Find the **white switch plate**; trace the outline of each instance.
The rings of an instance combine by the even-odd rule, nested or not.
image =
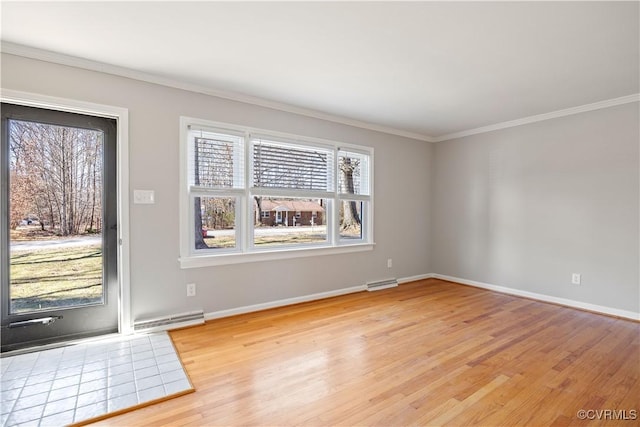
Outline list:
[[[573,273],[572,276],[572,284],[579,285],[581,282],[581,274],[577,273]]]
[[[154,204],[155,200],[154,190],[134,190],[133,195],[133,200],[134,204]]]
[[[387,266],[388,268],[392,268],[393,262],[392,264],[392,260],[390,257],[387,261]]]

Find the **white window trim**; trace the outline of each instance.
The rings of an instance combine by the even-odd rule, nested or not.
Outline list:
[[[180,195],[180,209],[179,213],[180,225],[180,254],[179,262],[182,269],[304,257],[341,254],[372,250],[375,245],[373,232],[374,166],[374,148],[296,135],[226,123],[180,116]],[[251,138],[259,136],[265,139],[275,138],[284,142],[315,147],[330,147],[334,152],[336,166],[339,149],[369,155],[369,195],[340,194],[338,187],[338,178],[339,170],[334,170],[334,192],[319,193],[317,198],[330,198],[336,201],[331,207],[332,211],[327,220],[327,244],[313,245],[303,245],[262,248],[254,248],[253,243],[253,230],[252,215],[244,214],[251,206],[247,206],[248,194],[276,195],[285,197],[308,196],[307,192],[295,190],[260,188],[251,188],[251,165],[250,158],[252,146]],[[188,133],[189,127],[216,132],[227,131],[234,136],[240,133],[249,134],[250,138],[245,141],[245,188],[239,189],[209,190],[190,188],[187,176],[189,155],[189,144]],[[213,253],[209,252],[197,253],[193,250],[194,238],[192,230],[193,206],[190,197],[195,193],[213,195],[232,194],[238,196],[240,211],[236,213],[236,248]],[[362,230],[363,239],[351,240],[340,240],[339,229],[336,223],[339,219],[339,202],[343,200],[368,201],[367,220]]]

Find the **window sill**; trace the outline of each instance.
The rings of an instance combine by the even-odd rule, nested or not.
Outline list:
[[[185,269],[225,265],[287,259],[331,255],[369,251],[373,250],[375,243],[364,243],[350,245],[326,247],[286,249],[263,251],[247,253],[234,253],[214,255],[208,255],[194,256],[179,258],[180,268]]]

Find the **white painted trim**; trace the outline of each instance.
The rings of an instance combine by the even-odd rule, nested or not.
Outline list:
[[[636,93],[631,95],[621,97],[602,101],[584,105],[542,114],[527,117],[476,128],[448,134],[433,138],[430,138],[431,142],[440,142],[472,135],[484,133],[528,124],[567,116],[582,113],[640,101],[640,94]]]
[[[260,311],[273,308],[286,306],[305,302],[317,300],[364,291],[366,290],[366,285],[362,285],[352,287],[302,296],[279,300],[258,304],[217,311],[204,314],[205,320],[209,320],[227,317],[242,314]]]
[[[375,243],[367,243],[365,244],[359,244],[336,246],[308,247],[302,247],[286,249],[265,251],[258,251],[242,253],[231,253],[202,256],[192,256],[184,257],[179,259],[181,269],[236,264],[254,262],[271,261],[296,258],[311,257],[329,255],[335,255],[373,250]]]
[[[421,274],[423,275],[418,275],[401,278],[397,279],[398,283],[400,284],[412,282],[431,278],[434,276],[431,274]]]
[[[183,82],[173,79],[158,76],[153,74],[72,56],[3,41],[0,47],[1,52],[13,55],[104,73],[160,85],[244,103],[319,119],[355,127],[428,142],[432,142],[432,138],[425,135],[339,116],[311,109],[289,105],[284,103],[235,92],[214,89],[204,86]]]
[[[640,313],[604,306],[598,305],[562,298],[536,293],[476,281],[438,274],[429,274],[430,277],[489,290],[501,293],[528,298],[544,302],[552,303],[574,308],[586,310],[593,312],[605,314],[638,321],[640,321]]]
[[[118,237],[122,242],[119,248],[118,257],[118,265],[120,288],[119,329],[120,334],[128,334],[132,333],[130,286],[130,253],[129,230],[129,136],[128,109],[124,108],[38,94],[11,90],[2,88],[0,92],[0,99],[4,102],[8,102],[21,105],[54,109],[61,111],[93,115],[102,117],[115,118],[118,122],[117,194],[118,202]]]

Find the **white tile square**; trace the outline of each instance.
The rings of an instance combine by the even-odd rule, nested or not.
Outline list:
[[[13,408],[16,401],[17,400],[3,400],[1,401],[0,402],[0,412],[1,414],[5,414],[10,413]]]
[[[170,346],[165,347],[154,348],[154,350],[153,350],[156,357],[168,354],[172,354],[174,353],[174,349]]]
[[[22,390],[20,389],[13,389],[9,390],[3,390],[0,394],[0,400],[4,402],[4,401],[15,400],[20,396]],[[30,393],[33,394],[37,394],[35,393]]]
[[[101,370],[96,370],[89,372],[83,373],[81,376],[81,383],[85,383],[95,381],[95,380],[106,379],[108,375],[108,368],[105,368]]]
[[[23,397],[41,393],[46,392],[50,390],[52,383],[52,382],[48,381],[48,382],[41,383],[29,386],[25,386],[22,390],[20,396]]]
[[[52,389],[49,394],[48,401],[50,402],[67,398],[73,396],[77,396],[79,388],[79,385],[74,385],[70,386],[57,389]]]
[[[176,354],[173,353],[169,354],[163,355],[156,357],[156,360],[157,364],[167,363],[170,362],[177,361],[179,360]]]
[[[128,383],[122,384],[107,388],[107,398],[110,399],[117,397],[123,396],[127,394],[134,393],[136,390],[135,385],[132,381]]]
[[[192,388],[191,384],[185,379],[186,380],[181,380],[169,383],[168,383],[164,385],[167,396],[170,395],[188,390]]]
[[[25,370],[30,371],[33,367],[36,361],[32,360],[25,360],[15,359],[10,365],[7,370],[7,372],[12,372]]]
[[[35,375],[33,374],[28,377],[26,382],[25,385],[28,386],[45,382],[49,381],[53,381],[54,377],[54,373],[53,372],[49,372],[47,373],[37,374]]]
[[[62,388],[70,386],[79,384],[80,382],[81,376],[79,375],[73,375],[75,376],[71,376],[54,380],[51,388],[54,389]]]
[[[39,425],[41,427],[56,427],[68,425],[74,422],[74,415],[75,409],[67,411],[55,414],[42,418]]]
[[[153,358],[154,356],[153,351],[150,350],[138,353],[132,353],[132,357],[134,362],[140,360]]]
[[[37,406],[17,411],[13,411],[9,416],[6,422],[6,426],[11,426],[17,424],[25,423],[36,420],[40,419],[43,413],[44,405]]]
[[[109,352],[109,358],[110,360],[118,358],[124,356],[130,356],[131,354],[131,349],[129,348],[122,348],[117,350],[113,350]]]
[[[81,383],[79,387],[79,394],[83,394],[89,392],[101,389],[106,389],[107,385],[107,378],[101,378],[93,381],[85,382]]]
[[[92,404],[76,408],[74,419],[75,423],[86,420],[103,415],[108,412],[106,400]]]
[[[133,372],[129,371],[131,372],[127,372],[108,377],[108,386],[110,387],[134,381],[134,376]]]
[[[142,336],[131,339],[129,342],[130,342],[130,347],[132,347],[146,345],[150,344],[151,340],[150,342],[149,336]]]
[[[133,355],[145,352],[152,351],[152,347],[149,343],[144,345],[140,345],[132,346],[131,349],[131,354],[133,354]]]
[[[14,408],[13,406],[13,411],[23,410],[31,407],[43,405],[47,402],[48,392],[44,392],[42,393],[36,394],[19,398],[15,403]]]
[[[17,379],[26,378],[30,375],[31,371],[30,367],[29,369],[25,369],[13,370],[10,369],[3,373],[2,377],[2,381],[14,380]]]
[[[165,373],[161,374],[162,379],[164,383],[168,383],[184,379],[187,379],[186,375],[183,370],[175,370]]]
[[[107,368],[108,368],[108,360],[104,360],[94,361],[90,359],[86,360],[85,359],[85,363],[83,366],[83,374],[85,373],[94,371],[99,370],[103,370]]]
[[[155,375],[140,379],[136,379],[136,387],[138,391],[159,386],[163,385],[162,379],[159,375]]]
[[[158,368],[161,373],[164,373],[176,370],[182,370],[182,366],[180,362],[178,361],[173,361],[171,362],[163,363],[158,365]]]
[[[55,372],[57,369],[57,365],[47,363],[45,364],[37,365],[31,370],[30,375],[49,374],[53,377]]]
[[[77,396],[73,396],[64,399],[58,400],[51,402],[49,402],[45,405],[44,410],[43,417],[63,412],[74,409],[76,405]]]
[[[163,386],[159,386],[147,389],[138,391],[138,398],[140,403],[142,403],[157,399],[165,396],[165,391]]]
[[[77,405],[78,407],[83,406],[89,405],[98,402],[103,401],[107,399],[107,389],[100,389],[98,390],[90,391],[90,392],[78,395]]]
[[[112,376],[129,372],[133,372],[134,368],[133,369],[133,365],[130,361],[130,363],[127,363],[114,366],[110,366],[108,370],[108,376]]]
[[[139,379],[159,374],[159,370],[158,370],[157,366],[150,366],[150,367],[139,369],[134,370],[134,372],[136,379]]]
[[[156,362],[155,358],[149,358],[151,359],[146,359],[135,361],[133,361],[133,365],[135,370],[139,370],[152,366],[156,366]]]
[[[84,364],[84,355],[74,355],[74,357],[72,358],[66,358],[66,357],[62,360],[60,362],[58,369],[64,369],[74,367],[82,367]]]
[[[131,354],[128,354],[108,359],[108,365],[111,367],[120,365],[125,364],[132,364],[133,360],[133,358]]]
[[[136,393],[132,393],[121,396],[112,398],[107,401],[108,409],[109,412],[117,411],[121,409],[128,408],[134,406],[138,404],[138,398]]]
[[[25,378],[19,378],[5,381],[3,377],[3,379],[0,383],[0,390],[9,390],[17,388],[21,388],[26,384],[28,377],[23,377]]]
[[[55,378],[57,379],[64,378],[76,375],[80,375],[82,372],[82,365],[78,366],[64,368],[60,368],[56,371]]]

